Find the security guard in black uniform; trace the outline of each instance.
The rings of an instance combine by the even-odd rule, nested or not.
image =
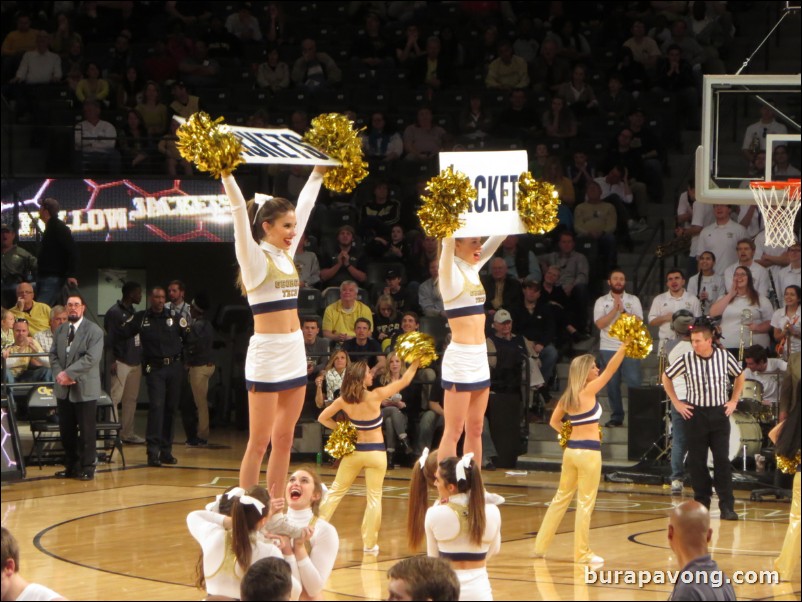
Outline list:
[[[181,388],[184,377],[184,371],[181,360],[183,342],[188,326],[186,319],[177,312],[166,308],[166,290],[161,287],[154,287],[151,292],[149,308],[133,315],[123,326],[124,335],[129,337],[139,334],[143,353],[143,367],[149,398],[149,407],[146,433],[148,465],[158,467],[164,464],[176,464],[177,460],[172,454],[173,434],[173,418],[181,396]]]

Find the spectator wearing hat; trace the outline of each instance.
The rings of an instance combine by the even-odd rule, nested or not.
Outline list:
[[[357,248],[355,242],[355,232],[353,227],[349,225],[342,225],[337,232],[337,242],[336,253],[329,255],[324,255],[321,260],[320,278],[324,287],[341,285],[344,281],[355,281],[360,284],[367,280],[365,259]]]
[[[535,355],[532,344],[523,337],[512,333],[513,322],[511,313],[505,309],[499,309],[494,315],[492,325],[493,331],[486,340],[491,376],[491,389],[497,393],[509,393],[521,395],[521,400],[525,399],[523,387],[524,383],[524,370],[530,370],[530,386],[543,384],[543,379],[536,364],[530,364],[527,360]]]
[[[417,309],[417,301],[413,292],[407,287],[402,287],[401,282],[401,275],[399,269],[390,267],[385,271],[385,285],[380,294],[391,296],[394,300],[396,309],[400,312],[413,311]]]
[[[215,370],[213,355],[214,328],[205,315],[211,305],[206,294],[197,293],[190,305],[191,320],[184,343],[185,366],[188,371],[188,376],[194,407],[188,403],[188,394],[184,396],[182,416],[187,437],[187,446],[192,447],[208,445],[209,431],[208,392],[209,382]]]
[[[0,249],[2,253],[2,307],[12,307],[16,301],[16,288],[19,283],[33,281],[37,268],[37,258],[15,244],[16,232],[8,224],[4,223],[0,226]]]

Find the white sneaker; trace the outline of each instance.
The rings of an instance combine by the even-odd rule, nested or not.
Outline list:
[[[303,535],[303,527],[297,527],[291,524],[285,514],[281,513],[282,514],[274,514],[262,529],[266,533],[278,535],[285,535],[292,539],[298,538]]]
[[[363,548],[363,552],[367,554],[376,554],[376,556],[379,552],[379,545],[377,544],[371,548],[367,548],[367,547]]]
[[[676,479],[671,481],[671,493],[674,494],[681,494],[683,490],[683,481]]]

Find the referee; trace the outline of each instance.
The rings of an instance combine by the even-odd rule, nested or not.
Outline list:
[[[732,484],[732,468],[729,457],[730,424],[729,417],[735,410],[743,387],[745,376],[740,365],[732,354],[714,344],[711,326],[707,321],[699,319],[691,329],[691,344],[694,349],[676,359],[666,370],[662,377],[663,386],[671,401],[673,406],[686,422],[685,429],[688,451],[688,466],[694,491],[694,499],[710,509],[713,482],[719,499],[720,517],[724,520],[738,520],[738,515],[734,511],[734,500]],[[687,402],[679,401],[671,379],[684,376],[687,384]],[[710,477],[707,462],[708,448],[712,451],[714,466],[714,479]],[[728,400],[729,377],[735,378],[732,392]]]

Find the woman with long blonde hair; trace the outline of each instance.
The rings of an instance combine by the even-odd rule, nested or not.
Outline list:
[[[413,451],[410,442],[407,431],[409,421],[408,408],[412,408],[415,403],[419,409],[421,404],[421,386],[411,385],[381,402],[384,436],[387,449],[388,469],[392,469],[396,443],[400,443],[406,455],[412,455]],[[380,384],[384,386],[401,379],[402,375],[401,371],[402,361],[395,351],[390,351],[386,357],[386,369],[380,378]]]
[[[364,468],[367,493],[367,503],[362,525],[363,552],[375,554],[379,552],[378,537],[382,513],[381,502],[383,480],[388,466],[382,429],[381,401],[397,393],[410,384],[418,368],[418,361],[414,361],[406,370],[401,378],[387,385],[369,391],[373,383],[373,376],[366,363],[361,361],[351,364],[347,369],[339,397],[320,414],[318,422],[333,430],[337,425],[333,417],[339,412],[343,412],[357,430],[356,450],[342,458],[332,488],[320,510],[320,517],[328,521],[356,478]]]
[[[572,429],[564,454],[559,486],[540,527],[535,544],[535,557],[544,556],[572,498],[577,492],[577,503],[574,532],[574,562],[585,564],[600,564],[604,559],[591,552],[589,545],[589,532],[591,516],[595,504],[601,473],[602,458],[599,425],[602,409],[595,396],[603,389],[622,363],[627,342],[623,343],[608,362],[604,370],[600,373],[594,356],[587,354],[574,358],[570,364],[568,385],[552,414],[549,424],[556,432],[561,433],[563,420],[571,420]]]
[[[457,444],[464,431],[465,435],[464,447],[465,453],[472,452],[478,458],[482,457],[481,437],[489,395],[490,377],[486,343],[484,305],[486,293],[479,277],[479,270],[492,257],[507,235],[491,236],[483,243],[480,237],[443,239],[439,263],[439,277],[438,284],[452,337],[443,357],[442,366],[442,384],[444,392],[444,431],[438,451],[438,460],[456,456]]]

